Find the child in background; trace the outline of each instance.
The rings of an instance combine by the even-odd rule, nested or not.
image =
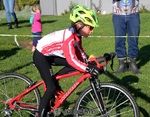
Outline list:
[[[31,33],[32,31],[33,36],[32,51],[33,53],[35,50],[36,46],[38,42],[38,40],[40,40],[41,39],[42,29],[41,14],[41,10],[39,5],[33,5],[31,11],[32,9],[32,16],[30,18],[30,22],[32,26]]]

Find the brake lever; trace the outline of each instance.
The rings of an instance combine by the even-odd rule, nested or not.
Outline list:
[[[111,62],[110,66],[112,71],[114,71],[113,66],[114,60],[113,62],[115,55],[116,57],[116,53],[112,52],[114,53],[110,53],[111,58]]]
[[[113,60],[112,58],[110,66],[112,71],[114,71],[113,66]]]
[[[114,53],[113,51],[111,54],[110,52],[111,59],[113,59],[116,55],[115,51]]]

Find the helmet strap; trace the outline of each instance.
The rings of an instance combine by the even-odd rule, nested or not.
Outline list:
[[[86,25],[83,24],[82,26],[77,29],[76,27],[76,30],[78,34],[79,32],[79,31]]]

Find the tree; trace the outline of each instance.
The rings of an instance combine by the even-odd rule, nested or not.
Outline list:
[[[3,10],[4,9],[3,2],[4,1],[0,0],[0,10]]]
[[[34,4],[39,4],[39,0],[16,0],[16,6],[17,4],[16,8],[17,6],[20,11],[23,7],[24,9],[24,6],[29,5],[30,6]]]

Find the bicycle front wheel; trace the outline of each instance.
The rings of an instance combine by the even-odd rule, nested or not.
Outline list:
[[[12,104],[16,107],[14,108],[10,108],[10,106],[6,104],[6,103],[14,97],[24,92],[27,87],[31,86],[31,85],[33,82],[27,77],[26,76],[15,73],[5,73],[1,75],[0,76],[0,117],[30,117],[34,116],[35,112],[31,111],[37,109],[38,106],[40,101],[40,93],[38,89],[34,89],[34,90],[30,92],[26,95],[21,98],[21,100],[15,102]]]
[[[137,104],[134,99],[128,91],[123,87],[113,83],[100,83],[100,94],[105,107],[106,108],[105,113],[99,108],[98,103],[95,96],[94,92],[91,87],[88,87],[79,97],[75,105],[74,111],[74,117],[86,116],[91,117],[97,116],[102,117],[139,117],[139,110]]]

